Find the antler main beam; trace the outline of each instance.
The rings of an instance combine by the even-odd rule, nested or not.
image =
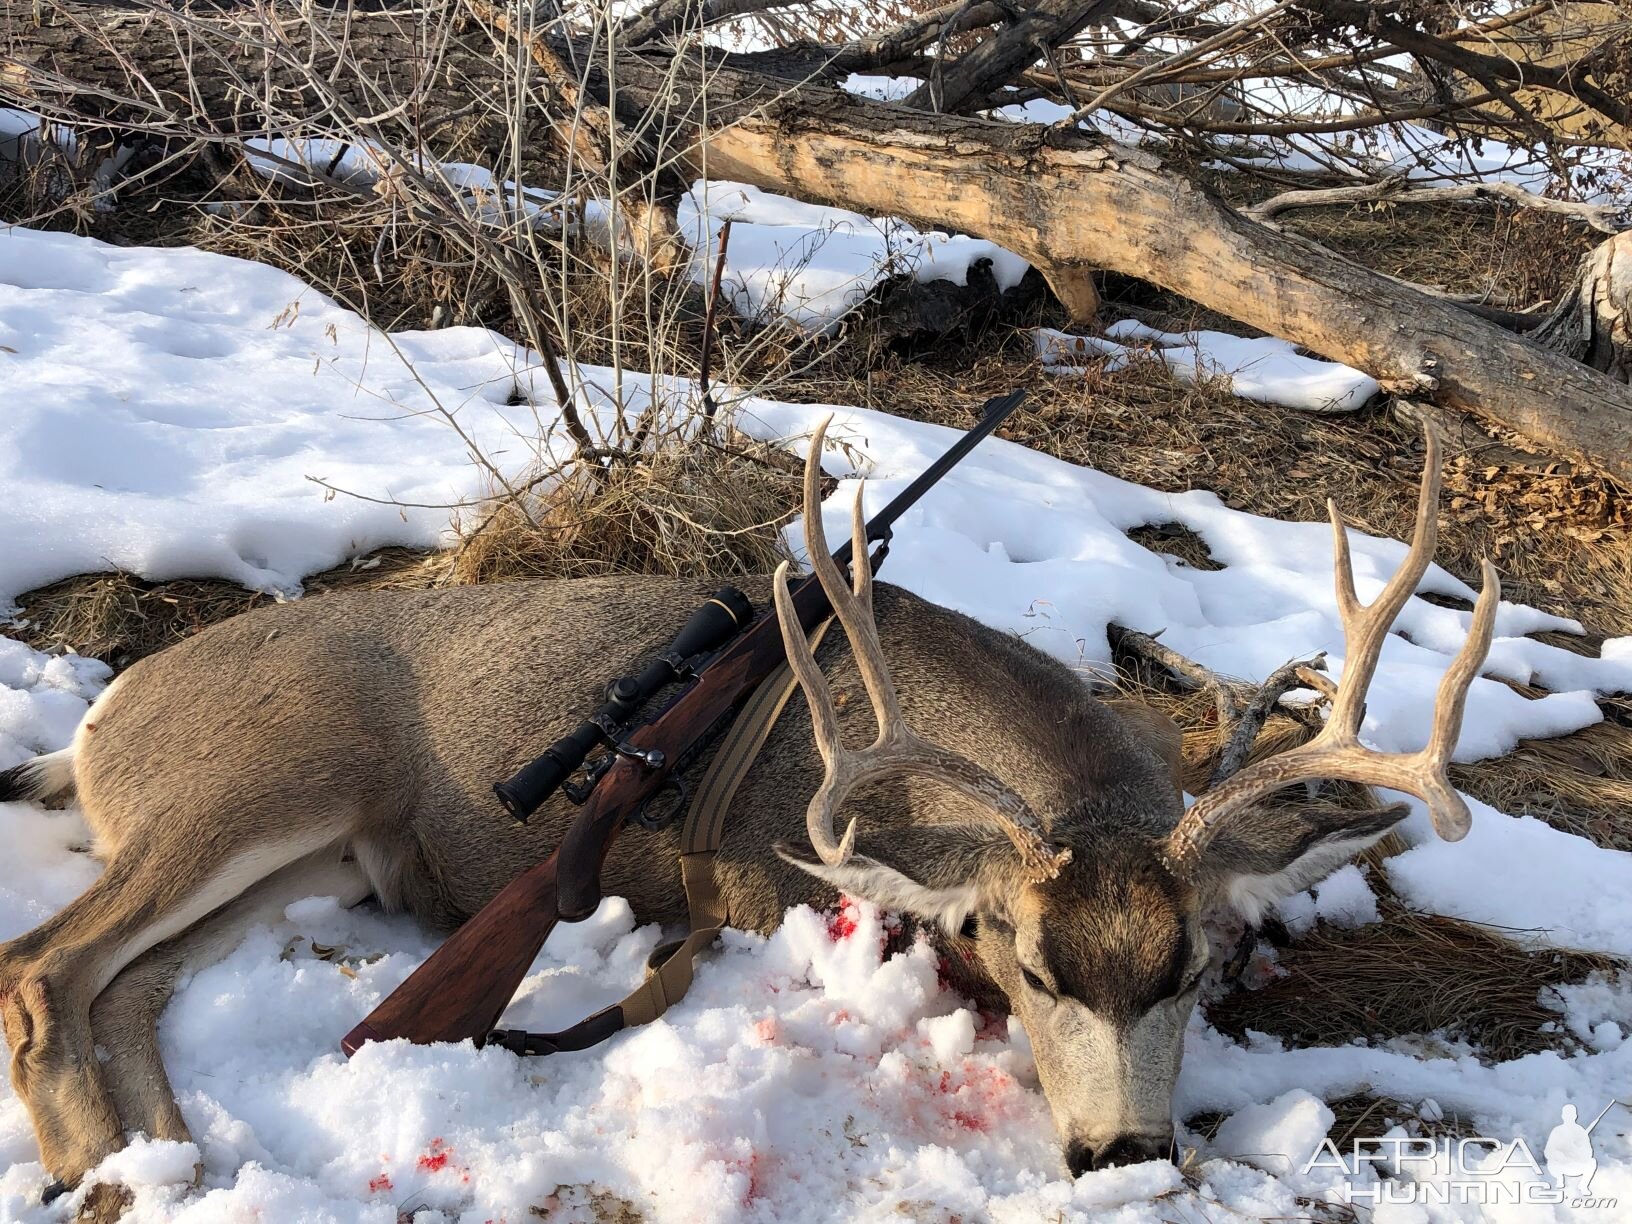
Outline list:
[[[1430,429],[1413,539],[1405,560],[1373,603],[1363,606],[1357,598],[1345,522],[1334,502],[1327,502],[1334,535],[1335,580],[1338,609],[1344,627],[1345,653],[1341,680],[1331,698],[1331,711],[1321,732],[1307,744],[1256,763],[1198,798],[1170,835],[1165,848],[1168,864],[1181,873],[1191,873],[1218,831],[1260,797],[1294,783],[1328,778],[1389,787],[1414,795],[1426,804],[1437,833],[1448,841],[1464,837],[1472,820],[1466,804],[1445,774],[1460,731],[1468,688],[1488,653],[1500,594],[1500,580],[1489,559],[1482,561],[1482,587],[1466,640],[1439,684],[1430,738],[1423,750],[1410,753],[1385,753],[1364,747],[1358,738],[1366,697],[1391,626],[1427,570],[1437,546],[1437,509],[1440,486],[1440,445]]]
[[[813,569],[850,641],[853,655],[880,728],[874,744],[858,752],[843,747],[832,695],[801,626],[788,586],[788,562],[779,566],[774,583],[774,595],[788,661],[810,705],[815,740],[827,770],[807,810],[807,829],[813,848],[828,865],[842,865],[853,852],[857,824],[852,818],[840,840],[834,838],[834,818],[852,789],[889,775],[911,774],[942,783],[981,804],[999,823],[1034,880],[1052,879],[1070,858],[1070,849],[1054,847],[1045,840],[1040,822],[1025,801],[1002,781],[959,754],[921,737],[906,724],[882,649],[872,605],[872,576],[859,488],[852,515],[852,583],[847,583],[829,550],[821,515],[821,456],[831,414],[816,428],[805,470],[804,511],[808,555]]]

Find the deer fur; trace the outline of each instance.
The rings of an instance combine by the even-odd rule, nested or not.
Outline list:
[[[313,891],[405,910],[435,929],[449,930],[554,847],[576,810],[558,795],[523,827],[503,813],[489,789],[598,706],[604,679],[630,671],[662,648],[711,589],[697,581],[626,577],[517,583],[435,591],[337,594],[243,614],[131,667],[91,708],[70,752],[0,774],[0,800],[76,790],[107,867],[97,882],[59,914],[0,948],[0,1001],[14,1087],[30,1112],[48,1171],[69,1186],[134,1133],[187,1137],[158,1054],[154,1027],[178,972],[224,953],[245,927]],[[1202,909],[1233,897],[1257,908],[1377,839],[1400,815],[1280,816],[1233,825],[1211,844],[1201,872],[1180,877],[1164,866],[1160,846],[1182,813],[1172,728],[1148,711],[1126,718],[1098,700],[1075,672],[1017,639],[882,583],[874,596],[880,640],[912,727],[1002,778],[1041,817],[1048,838],[1073,852],[1057,879],[1030,883],[1009,841],[976,803],[921,777],[875,781],[851,796],[842,816],[861,815],[855,853],[840,867],[818,861],[805,835],[805,806],[824,776],[805,702],[792,702],[735,798],[716,875],[734,925],[769,932],[792,904],[833,905],[840,890],[921,916],[953,954],[969,953],[972,987],[1003,998],[1026,1027],[1071,1171],[1169,1155],[1171,1094],[1207,948]],[[681,922],[686,914],[673,832],[629,829],[605,862],[604,891],[627,896],[640,922]],[[843,742],[863,748],[876,731],[843,633],[829,633],[817,657],[837,699]],[[743,583],[758,607],[769,607],[770,579]]]

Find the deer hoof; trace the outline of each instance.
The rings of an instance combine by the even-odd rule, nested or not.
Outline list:
[[[113,1224],[121,1218],[132,1204],[132,1197],[126,1187],[103,1183],[91,1187],[76,1217],[76,1224]]]

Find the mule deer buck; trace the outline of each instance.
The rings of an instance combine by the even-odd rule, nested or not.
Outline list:
[[[1435,551],[1438,454],[1431,439],[1411,552],[1374,605],[1357,602],[1341,517],[1332,509],[1346,664],[1324,728],[1311,743],[1249,767],[1185,810],[1173,768],[1175,738],[1098,700],[1071,669],[1010,636],[857,572],[852,591],[829,557],[818,504],[825,423],[813,440],[804,489],[810,554],[843,626],[814,657],[794,621],[782,625],[807,702],[789,707],[738,794],[716,875],[735,925],[769,932],[793,904],[832,905],[840,891],[913,915],[1023,1022],[1071,1173],[1170,1155],[1170,1103],[1187,1023],[1209,955],[1201,917],[1210,905],[1233,905],[1253,921],[1271,900],[1305,887],[1394,826],[1404,808],[1351,812],[1254,809],[1254,801],[1294,782],[1332,777],[1393,786],[1425,799],[1442,836],[1462,837],[1470,817],[1443,773],[1458,734],[1465,694],[1489,644],[1499,587],[1489,563],[1471,631],[1441,686],[1431,742],[1418,754],[1380,755],[1357,740],[1365,692],[1392,621],[1414,590]],[[155,1040],[155,1022],[180,971],[223,954],[249,925],[314,892],[409,911],[431,927],[452,928],[555,846],[573,810],[557,796],[528,827],[515,825],[495,805],[489,789],[600,700],[592,679],[659,650],[708,587],[683,580],[628,577],[407,592],[338,594],[237,616],[130,668],[94,702],[69,749],[0,774],[0,799],[77,794],[107,868],[91,888],[46,923],[0,948],[0,996],[14,1088],[30,1110],[47,1170],[69,1186],[133,1134],[186,1139]],[[605,890],[627,896],[640,922],[684,921],[674,832],[635,829],[622,836],[605,866]],[[782,574],[747,585],[761,605],[782,589]],[[867,693],[871,702],[834,700],[833,692]]]

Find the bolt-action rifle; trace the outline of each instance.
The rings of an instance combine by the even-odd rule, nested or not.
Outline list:
[[[606,704],[580,727],[494,789],[506,810],[522,823],[559,787],[582,806],[555,853],[508,884],[341,1041],[348,1057],[369,1041],[405,1038],[416,1043],[493,1039],[512,1044],[493,1029],[556,923],[588,919],[602,900],[600,869],[617,834],[628,823],[662,824],[648,812],[652,802],[665,788],[681,795],[676,774],[784,660],[784,640],[773,608],[753,618],[752,604],[740,591],[727,587],[694,612],[673,643],[640,673],[608,684]],[[866,561],[875,571],[887,553],[894,523],[955,465],[1015,411],[1025,393],[1018,390],[986,402],[981,420],[867,524],[867,542],[877,546]],[[832,613],[819,581],[809,576],[794,581],[792,601],[807,634]],[[623,1028],[623,1017],[614,1005],[570,1030],[572,1045],[557,1041],[552,1048],[583,1048]],[[651,719],[640,721],[640,711],[657,692],[678,680],[684,685]],[[568,780],[598,747],[606,749],[578,785]],[[851,562],[852,542],[846,541],[833,555],[841,569]]]

